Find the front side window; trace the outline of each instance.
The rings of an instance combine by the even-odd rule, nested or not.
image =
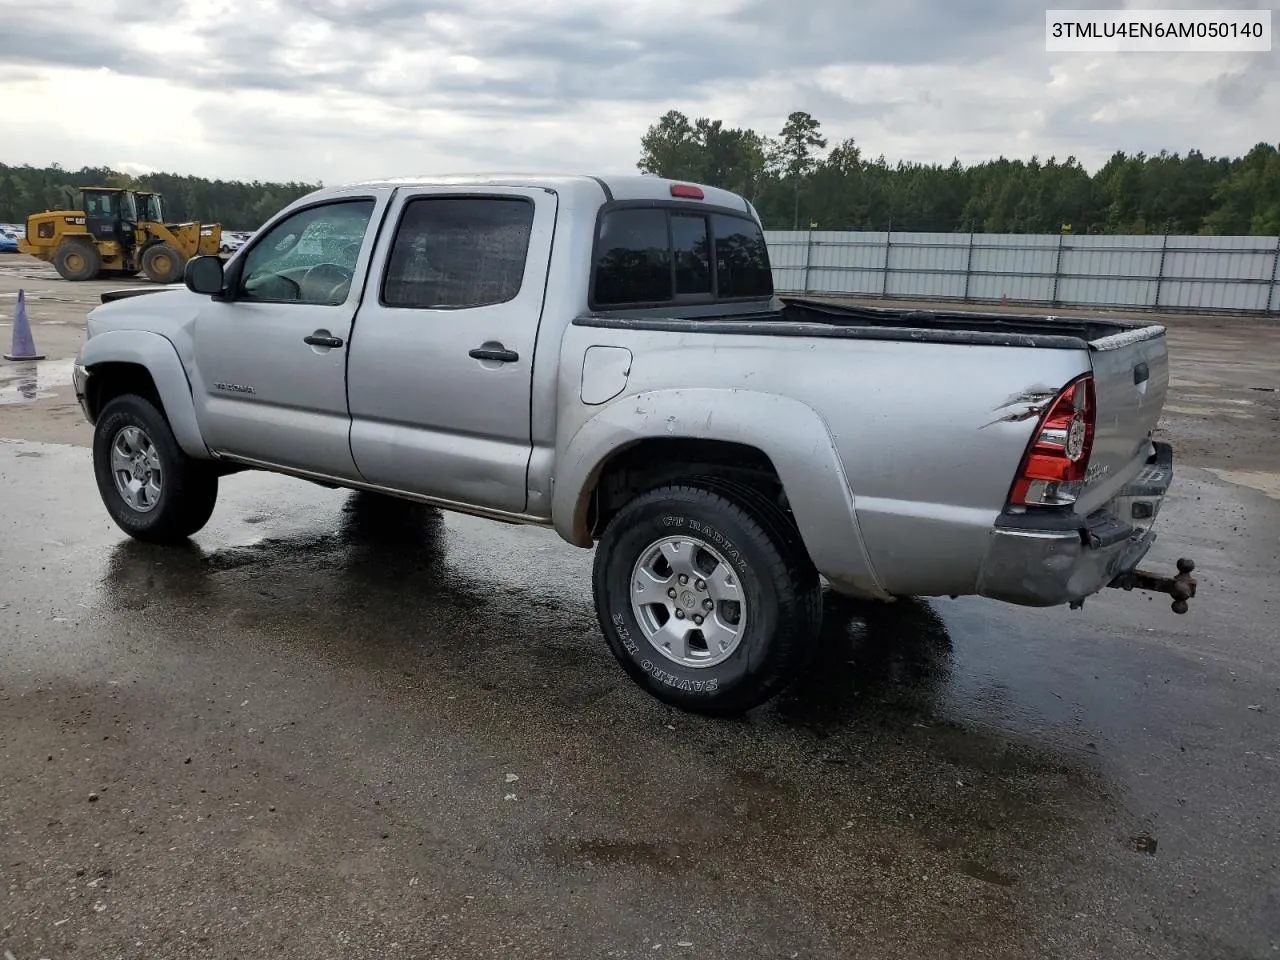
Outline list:
[[[458,309],[497,305],[515,299],[522,286],[533,225],[534,203],[521,197],[429,197],[407,201],[393,244],[383,282],[382,301],[388,307],[427,309]]]
[[[604,307],[670,303],[687,297],[699,301],[769,298],[773,293],[773,283],[766,244],[758,223],[745,217],[686,209],[652,207],[620,208],[606,211],[601,219],[595,252],[593,304]]]
[[[272,227],[247,253],[238,296],[245,300],[335,305],[346,301],[375,204],[372,198],[340,201],[307,208],[287,217]]]

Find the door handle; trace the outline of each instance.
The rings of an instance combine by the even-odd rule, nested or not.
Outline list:
[[[303,342],[313,346],[331,347],[332,348],[341,347],[344,341],[340,338],[318,332],[303,338]]]
[[[469,351],[469,357],[476,359],[509,363],[518,361],[519,357],[518,353],[501,347],[495,348],[478,347]]]

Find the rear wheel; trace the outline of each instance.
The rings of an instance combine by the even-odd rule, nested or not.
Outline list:
[[[151,402],[137,395],[124,395],[107,402],[95,425],[93,448],[94,469],[100,495],[111,517],[125,532],[139,540],[161,543],[181,542],[207,524],[215,505],[218,491],[218,476],[208,465],[187,456],[179,446],[166,420]]]
[[[180,252],[168,243],[157,243],[144,250],[141,260],[142,271],[148,279],[154,282],[165,284],[175,283],[182,278],[185,265],[185,259]]]
[[[689,711],[712,714],[736,714],[759,704],[781,691],[794,677],[816,646],[822,614],[819,577],[793,536],[786,531],[787,520],[761,496],[708,479],[664,486],[637,497],[612,519],[598,545],[595,558],[594,589],[597,614],[610,649],[631,677],[656,698]]]
[[[88,281],[98,276],[101,268],[101,257],[96,247],[82,241],[68,241],[60,245],[56,251],[53,260],[54,267],[62,278],[69,281]]]

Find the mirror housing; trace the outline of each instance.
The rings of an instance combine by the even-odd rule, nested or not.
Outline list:
[[[224,290],[225,282],[223,262],[220,257],[212,255],[201,255],[188,260],[184,272],[184,282],[188,289],[199,294],[214,296],[221,294]]]

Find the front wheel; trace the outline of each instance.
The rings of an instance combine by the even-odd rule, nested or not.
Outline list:
[[[633,679],[658,699],[692,712],[723,715],[743,712],[777,694],[794,678],[817,642],[820,614],[820,583],[816,571],[782,524],[787,523],[762,498],[735,495],[732,486],[697,482],[661,487],[632,500],[611,520],[597,547],[594,565],[594,592],[598,618],[612,652]]]
[[[208,466],[187,456],[180,448],[165,418],[150,401],[138,395],[119,396],[106,404],[96,422],[93,445],[94,470],[100,495],[110,516],[126,533],[139,540],[160,543],[178,543],[201,529],[212,515],[218,492],[218,477]]]

